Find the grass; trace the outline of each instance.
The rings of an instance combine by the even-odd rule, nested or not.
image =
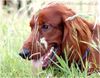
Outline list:
[[[79,72],[79,71],[78,67],[76,67],[72,64],[71,68],[68,67],[68,63],[66,60],[66,62],[62,60],[62,59],[58,57],[58,61],[60,62],[61,66],[57,65],[56,67],[51,67],[44,71],[40,70],[37,70],[33,67],[32,66],[31,61],[21,59],[21,58],[18,54],[23,43],[28,36],[30,32],[29,21],[30,19],[24,14],[18,17],[15,16],[15,14],[9,15],[5,13],[2,15],[0,15],[0,20],[1,18],[0,23],[0,78],[59,78],[57,77],[66,78],[99,78],[100,76],[99,74],[95,73],[89,76],[87,76],[87,72],[85,70],[83,73]]]
[[[0,18],[1,19],[3,20],[0,20],[0,77],[3,78],[18,78],[16,77],[23,78],[27,77],[31,78],[32,76],[32,67],[29,61],[25,61],[20,58],[18,54],[21,47],[22,43],[25,39],[25,35],[26,36],[28,35],[28,31],[29,27],[27,26],[27,22],[25,21],[27,21],[26,17],[24,18],[17,19],[19,18],[16,19],[18,20],[14,19],[14,15],[10,16],[11,15],[3,14],[5,15],[1,15]],[[24,27],[24,31],[23,29]]]

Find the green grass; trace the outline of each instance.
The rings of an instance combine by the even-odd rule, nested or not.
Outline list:
[[[15,14],[9,15],[5,13],[2,15],[0,15],[0,78],[48,78],[46,77],[53,78],[51,77],[57,78],[62,77],[60,78],[99,78],[100,76],[99,74],[95,73],[88,77],[87,77],[87,73],[85,70],[83,73],[79,72],[78,67],[77,68],[72,64],[71,68],[68,67],[68,63],[66,60],[66,62],[62,60],[62,59],[58,57],[58,61],[60,62],[61,66],[57,65],[56,67],[51,67],[44,71],[40,70],[38,70],[36,71],[32,65],[31,61],[25,60],[22,59],[18,54],[23,43],[28,36],[30,32],[29,21],[30,19],[25,15],[24,14],[17,17],[16,18]]]
[[[24,77],[28,78],[27,77],[31,78],[32,76],[32,67],[30,62],[29,61],[25,61],[20,58],[18,54],[20,50],[21,46],[23,42],[26,38],[24,37],[27,37],[28,33],[28,30],[30,30],[27,23],[28,23],[28,19],[25,17],[23,18],[17,17],[17,19],[14,19],[14,15],[10,16],[11,15],[3,14],[5,15],[1,15],[0,18],[1,19],[0,22],[0,77],[3,78],[26,78]]]

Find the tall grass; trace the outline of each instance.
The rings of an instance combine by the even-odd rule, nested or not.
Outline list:
[[[22,47],[19,47],[23,44],[22,43],[27,35],[28,35],[28,32],[29,28],[27,22],[28,24],[28,19],[26,17],[20,18],[19,17],[15,19],[14,20],[14,16],[12,13],[12,16],[11,16],[7,14],[4,14],[0,16],[0,20],[1,18],[0,23],[0,77],[3,78],[15,78],[19,77],[21,78],[30,77],[28,78],[32,77],[32,70],[31,72],[32,68],[31,65],[29,61],[25,61],[20,58],[18,54],[19,53],[19,49]]]

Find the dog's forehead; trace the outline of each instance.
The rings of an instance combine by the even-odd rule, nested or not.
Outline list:
[[[37,17],[38,17],[38,20],[39,24],[48,23],[52,24],[56,24],[60,23],[61,19],[61,17],[59,13],[55,10],[54,10],[51,8],[44,8],[46,9],[42,9],[39,13]]]

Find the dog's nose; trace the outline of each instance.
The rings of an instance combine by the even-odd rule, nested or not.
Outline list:
[[[24,59],[26,59],[28,57],[29,58],[31,54],[27,48],[23,48],[21,52],[18,54]]]

